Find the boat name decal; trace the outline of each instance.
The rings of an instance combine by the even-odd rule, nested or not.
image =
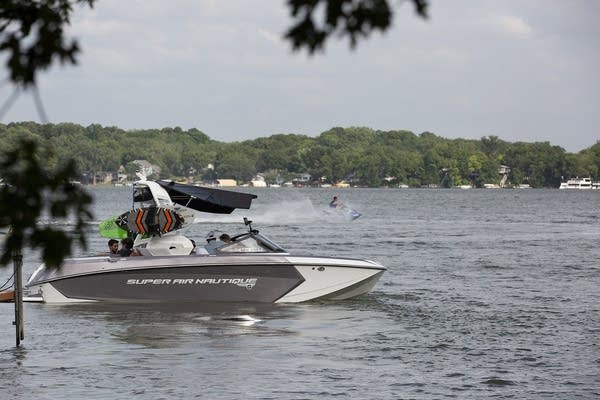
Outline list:
[[[145,279],[128,279],[126,283],[128,285],[211,285],[230,284],[245,288],[249,290],[253,288],[256,284],[258,279],[256,278],[190,278],[184,279],[154,278],[147,278]]]

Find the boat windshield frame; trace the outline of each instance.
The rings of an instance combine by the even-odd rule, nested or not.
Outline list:
[[[232,237],[232,242],[226,244],[216,249],[216,252],[220,254],[237,254],[260,253],[287,253],[287,251],[267,237],[255,232],[249,232]]]

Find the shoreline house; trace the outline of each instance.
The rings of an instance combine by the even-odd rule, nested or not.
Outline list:
[[[309,184],[310,183],[312,178],[310,174],[306,173],[302,173],[292,180],[293,185],[296,187],[303,187]]]
[[[148,177],[154,174],[159,175],[160,175],[161,169],[159,166],[150,163],[149,161],[145,160],[134,160],[130,163],[136,164],[139,168],[139,172],[145,176]]]
[[[217,179],[216,182],[218,187],[233,187],[237,186],[237,184],[236,180],[232,179]]]
[[[267,187],[267,184],[263,175],[257,174],[254,178],[254,179],[250,181],[250,186],[255,187]]]

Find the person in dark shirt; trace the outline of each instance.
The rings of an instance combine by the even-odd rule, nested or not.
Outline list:
[[[133,248],[133,243],[134,245],[133,239],[128,237],[121,240],[121,248],[118,252],[118,254],[122,257],[126,257],[139,255]]]
[[[329,207],[333,208],[337,208],[341,206],[341,203],[339,201],[337,196],[334,196],[332,200],[329,204]]]
[[[108,241],[109,255],[113,256],[118,255],[119,247],[119,241],[114,239],[111,239]]]

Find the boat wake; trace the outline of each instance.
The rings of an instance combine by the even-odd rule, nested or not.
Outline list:
[[[244,212],[242,213],[250,219],[256,221],[260,221],[261,225],[297,224],[308,223],[312,223],[322,219],[322,214],[316,210],[310,200],[306,199],[297,201],[284,201],[265,205],[265,210],[258,209],[252,212]],[[206,223],[239,224],[241,217],[240,211],[225,215],[217,215],[213,214],[207,215],[197,215],[193,223]]]
[[[244,215],[252,220],[261,222],[261,225],[294,225],[311,224],[319,221],[329,223],[347,223],[362,215],[349,207],[345,207],[342,209],[333,209],[327,206],[321,206],[315,207],[309,199],[292,201],[285,201],[267,204],[264,210],[258,209],[251,212],[246,211],[242,212],[237,211],[231,214],[197,214],[194,223],[238,224]]]
[[[233,315],[231,316],[205,316],[196,318],[196,319],[205,323],[232,323],[239,326],[248,327],[252,326],[258,323],[264,322],[260,319],[257,319],[249,315]]]

